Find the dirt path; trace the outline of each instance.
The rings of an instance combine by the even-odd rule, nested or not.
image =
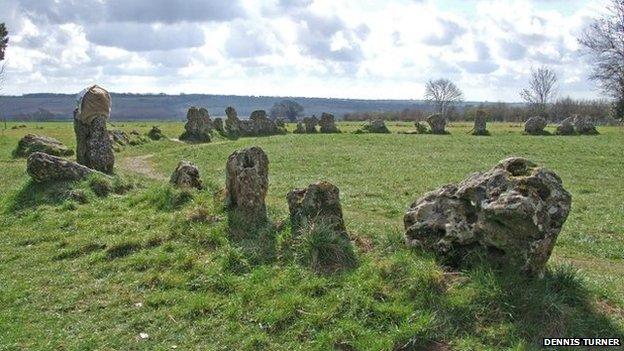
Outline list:
[[[157,172],[153,167],[149,159],[155,155],[151,154],[144,155],[124,158],[121,162],[121,167],[126,170],[134,172],[155,180],[166,180],[167,177]]]

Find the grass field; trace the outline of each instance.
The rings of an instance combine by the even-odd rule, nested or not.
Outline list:
[[[600,127],[601,135],[588,137],[524,136],[520,125],[490,124],[491,137],[468,136],[469,124],[451,125],[449,136],[396,134],[411,127],[407,124],[389,123],[392,134],[287,135],[233,140],[217,138],[210,144],[190,145],[170,140],[155,141],[116,153],[116,173],[136,187],[123,195],[96,196],[86,183],[33,185],[25,172],[25,160],[10,157],[20,137],[27,133],[46,134],[75,147],[72,125],[68,123],[30,123],[27,128],[3,130],[0,135],[0,350],[129,350],[140,349],[167,350],[309,350],[522,350],[539,349],[542,336],[624,337],[624,162],[622,155],[624,128]],[[444,271],[426,252],[407,249],[403,243],[402,215],[414,199],[446,183],[459,181],[471,172],[485,170],[510,155],[526,157],[557,172],[572,195],[572,210],[560,235],[544,279],[532,279],[480,265],[457,272]],[[340,188],[345,220],[359,259],[356,268],[331,275],[317,274],[300,263],[292,253],[289,227],[263,234],[260,240],[237,241],[229,237],[224,213],[214,194],[224,187],[226,157],[235,150],[254,145],[262,147],[268,155],[270,187],[267,200],[271,219],[276,222],[287,220],[286,192],[325,178]],[[197,163],[207,189],[188,194],[169,188],[167,179],[181,158]],[[86,189],[90,202],[79,205],[63,196],[68,188]],[[183,130],[183,123],[159,123],[167,137],[177,137]],[[152,124],[118,122],[115,128],[147,132]],[[188,215],[206,210],[213,220],[191,221]],[[344,131],[356,130],[358,124],[340,124]]]

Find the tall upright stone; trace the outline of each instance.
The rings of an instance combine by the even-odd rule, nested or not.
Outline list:
[[[227,117],[225,121],[224,129],[226,134],[230,136],[238,136],[240,132],[240,120],[238,119],[237,112],[234,107],[228,106],[225,111]]]
[[[475,135],[488,135],[489,133],[487,130],[487,115],[485,111],[480,109],[478,109],[476,114],[472,134]]]
[[[266,154],[260,147],[251,147],[240,151],[236,151],[229,156],[226,166],[226,195],[225,204],[229,211],[231,223],[239,227],[250,230],[257,229],[265,225],[268,221],[265,200],[268,189],[268,168],[269,162]]]
[[[317,133],[316,126],[318,122],[317,118],[314,116],[310,117],[307,117],[303,118],[303,122],[305,129],[305,133]]]
[[[320,132],[323,133],[340,133],[340,130],[336,127],[334,116],[331,114],[323,112],[319,121],[320,128]]]
[[[90,168],[109,174],[113,172],[114,162],[114,152],[112,143],[107,130],[106,123],[110,115],[111,107],[111,98],[109,93],[104,89],[96,85],[82,91],[78,97],[78,105],[74,113],[74,129],[77,141],[76,154],[78,163]]]
[[[198,108],[192,105],[187,112],[187,121],[185,125],[185,132],[181,135],[179,139],[194,142],[210,142],[211,138],[210,133],[212,129],[212,123],[208,111],[204,108]]]

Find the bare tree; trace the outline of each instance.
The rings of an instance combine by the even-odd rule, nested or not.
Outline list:
[[[591,57],[593,67],[590,78],[598,82],[602,91],[616,100],[615,109],[617,118],[624,118],[624,0],[611,0],[606,12],[602,17],[596,18],[592,24],[588,27],[579,39],[579,42],[583,48],[585,53]]]
[[[436,112],[441,114],[446,117],[452,110],[455,105],[463,100],[463,93],[453,82],[448,79],[438,79],[436,80],[429,80],[426,85],[424,98],[429,103],[434,105]]]
[[[532,69],[531,73],[531,77],[529,81],[529,87],[521,90],[520,94],[521,98],[533,108],[534,112],[545,117],[546,117],[547,109],[548,104],[554,99],[557,93],[557,77],[554,71],[545,66],[543,66],[536,69]]]

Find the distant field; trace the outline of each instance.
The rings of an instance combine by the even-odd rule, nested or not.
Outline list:
[[[451,124],[449,136],[397,134],[413,128],[409,123],[388,123],[393,134],[352,134],[361,123],[339,123],[345,134],[288,135],[230,140],[219,137],[209,144],[192,145],[166,139],[128,148],[116,155],[116,173],[138,186],[126,194],[100,198],[90,192],[89,204],[75,204],[61,195],[68,188],[88,188],[86,184],[34,185],[25,172],[25,159],[13,159],[10,153],[25,133],[45,134],[75,147],[71,123],[28,123],[27,127],[0,131],[0,324],[0,350],[154,349],[203,350],[317,349],[322,350],[445,350],[538,349],[542,336],[624,337],[624,132],[622,127],[599,127],[600,136],[523,136],[521,124],[489,124],[492,137],[469,136],[470,124]],[[456,273],[444,272],[427,253],[404,248],[402,215],[414,199],[446,183],[459,181],[472,172],[486,170],[510,155],[524,156],[557,172],[572,195],[572,211],[560,235],[544,279],[536,280],[479,266]],[[262,147],[268,155],[270,188],[267,201],[272,221],[287,220],[286,192],[325,178],[340,188],[345,220],[359,258],[358,268],[334,275],[318,275],[291,259],[287,252],[289,228],[269,234],[264,242],[241,243],[228,239],[226,221],[199,223],[188,221],[188,213],[203,207],[218,218],[225,215],[212,195],[224,187],[226,158],[235,150],[254,145]],[[179,194],[166,185],[169,175],[182,158],[197,163],[207,190],[193,192],[193,200],[176,202]],[[169,138],[178,138],[184,124],[155,122]],[[148,131],[152,122],[114,123],[116,129]]]

